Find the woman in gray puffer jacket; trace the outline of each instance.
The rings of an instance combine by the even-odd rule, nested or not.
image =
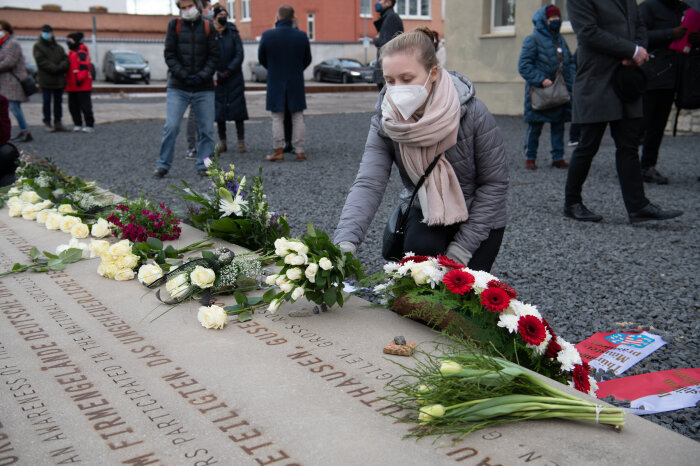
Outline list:
[[[428,28],[419,28],[394,38],[382,48],[382,66],[387,85],[380,95],[377,107],[377,114],[373,116],[359,172],[347,198],[334,237],[341,250],[354,253],[362,241],[382,199],[394,162],[398,168],[405,188],[400,200],[401,210],[405,212],[415,185],[435,158],[442,154],[409,210],[405,233],[404,252],[433,256],[442,254],[475,270],[490,270],[500,247],[506,224],[506,198],[508,178],[504,144],[494,119],[484,104],[474,97],[474,86],[465,76],[438,68],[431,33]]]

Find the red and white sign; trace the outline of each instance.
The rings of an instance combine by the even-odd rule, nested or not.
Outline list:
[[[597,333],[576,345],[582,359],[593,368],[612,371],[618,376],[638,362],[667,343],[659,336],[644,331],[640,333],[623,333],[619,332]]]

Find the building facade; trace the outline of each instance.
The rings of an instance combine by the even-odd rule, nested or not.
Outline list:
[[[10,7],[39,10],[46,6],[51,7],[59,7],[63,11],[73,11],[88,12],[92,8],[96,7],[105,9],[110,12],[117,13],[127,13],[127,4],[128,0],[56,0],[3,0],[0,3],[3,7]]]

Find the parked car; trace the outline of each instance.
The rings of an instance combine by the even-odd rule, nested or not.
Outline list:
[[[359,82],[373,82],[373,69],[354,59],[340,58],[333,58],[325,60],[314,67],[313,72],[314,79],[319,82],[324,81],[335,81],[344,83]]]
[[[254,82],[266,82],[267,72],[266,68],[261,65],[261,64],[256,62],[256,63],[250,65],[251,69],[251,80]]]
[[[143,80],[145,84],[149,84],[150,80],[150,68],[147,61],[138,52],[126,50],[110,50],[104,55],[103,66],[103,71],[106,81],[112,81],[116,83],[121,81],[130,82]]]

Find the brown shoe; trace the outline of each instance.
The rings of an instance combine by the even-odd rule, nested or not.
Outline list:
[[[227,144],[226,140],[220,140],[218,146],[220,154],[222,152],[226,152],[227,150]]]
[[[245,141],[243,140],[238,140],[238,152],[240,153],[244,153],[248,150],[246,148]]]
[[[551,165],[552,167],[557,168],[562,168],[560,169],[568,168],[570,164],[563,159],[555,161],[553,161]]]
[[[274,154],[265,157],[267,161],[276,162],[283,162],[284,160],[284,155],[283,148],[278,148],[274,149]]]
[[[305,153],[301,152],[297,152],[299,153],[296,153],[296,160],[299,161],[304,161],[306,160],[306,156]]]
[[[525,168],[528,169],[533,170],[537,169],[537,167],[535,161],[535,160],[528,159],[525,163]]]
[[[67,128],[64,127],[60,121],[54,123],[54,130],[57,132],[64,132],[68,131]]]

